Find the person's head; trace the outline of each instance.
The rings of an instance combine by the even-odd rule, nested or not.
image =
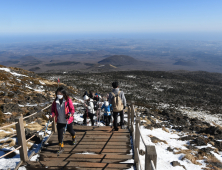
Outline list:
[[[114,88],[118,88],[118,82],[116,81],[112,83],[112,87]]]
[[[90,98],[86,95],[83,97],[84,101],[88,101]]]
[[[105,101],[104,104],[107,108],[109,106],[109,102],[107,101]]]
[[[56,91],[55,93],[56,97],[56,99],[63,99],[67,100],[68,98],[68,96],[64,88],[63,87],[59,87]]]

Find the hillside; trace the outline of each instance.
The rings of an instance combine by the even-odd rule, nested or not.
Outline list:
[[[139,64],[139,61],[135,59],[132,57],[125,55],[114,55],[97,62],[100,64],[109,64],[119,67],[117,66],[132,65]]]
[[[58,86],[56,82],[47,80],[40,77],[34,73],[29,71],[23,70],[24,69],[9,67],[11,68],[5,67],[0,65],[0,123],[7,122],[14,122],[14,119],[17,115],[22,114],[25,116],[39,110],[44,106],[49,104],[54,98],[54,92]],[[75,93],[75,89],[71,87],[66,86],[65,84],[61,84],[66,88],[71,96]],[[53,79],[57,81],[57,78]]]

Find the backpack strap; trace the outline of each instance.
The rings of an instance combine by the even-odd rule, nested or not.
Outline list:
[[[119,91],[118,93],[118,97],[120,95],[121,91]]]
[[[112,91],[111,93],[113,96],[114,98],[115,96],[115,95]]]

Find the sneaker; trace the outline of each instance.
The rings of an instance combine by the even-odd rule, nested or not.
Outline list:
[[[60,146],[59,151],[57,153],[58,155],[62,153],[63,153],[64,149],[64,148]]]
[[[118,131],[120,129],[118,128],[114,128],[114,131]]]
[[[76,135],[72,136],[72,145],[75,145],[76,143],[76,136],[74,136]]]

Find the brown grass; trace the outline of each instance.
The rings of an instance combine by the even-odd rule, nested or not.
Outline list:
[[[28,149],[30,149],[33,145],[33,143],[29,142],[26,143]]]
[[[162,143],[168,144],[165,140],[161,140],[158,138],[154,136],[150,135],[148,136],[150,137],[152,142],[155,143],[164,142]]]
[[[29,128],[31,130],[35,130],[40,131],[42,129],[42,125],[41,125],[36,122],[32,124],[28,124],[25,128]]]
[[[13,133],[0,132],[0,139],[2,139],[10,135],[11,134]]]
[[[10,143],[9,144],[10,147],[15,146],[16,143],[15,140],[12,139]]]
[[[168,133],[169,133],[169,130],[165,128],[167,127],[163,126],[162,129],[163,130]]]
[[[192,153],[192,150],[186,149],[188,150],[181,150],[178,148],[176,149],[180,151],[176,152],[174,150],[174,154],[186,154],[184,155]]]
[[[9,132],[14,133],[13,128],[11,127],[7,127],[1,130],[3,130]]]
[[[143,122],[147,125],[151,125],[152,123],[150,120],[145,117],[144,120],[146,120],[146,122]]]
[[[196,157],[190,153],[187,153],[182,159],[182,160],[186,159],[190,160],[193,164],[199,165],[203,165],[201,163],[197,162],[197,157]]]

